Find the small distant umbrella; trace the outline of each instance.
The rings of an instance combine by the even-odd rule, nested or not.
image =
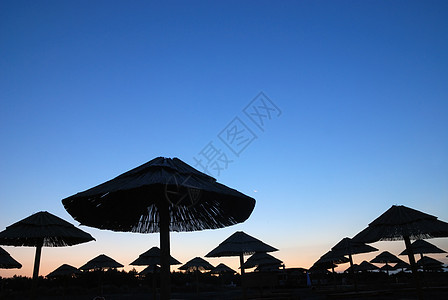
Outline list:
[[[59,267],[51,272],[46,276],[48,278],[57,277],[70,276],[68,277],[81,273],[78,268],[72,266],[67,264],[64,264]]]
[[[228,238],[221,243],[214,249],[208,253],[205,257],[221,257],[240,256],[240,262],[241,274],[244,275],[244,255],[251,255],[257,252],[273,252],[279,250],[241,231],[237,231]]]
[[[394,267],[395,270],[401,269],[404,272],[405,267],[407,269],[411,268],[409,267],[411,266],[407,263],[403,261],[401,261],[397,263]]]
[[[273,252],[279,250],[241,231],[237,231],[221,243],[214,249],[208,253],[205,257],[224,257],[239,256],[240,260],[240,266],[242,278],[242,281],[244,281],[244,276],[245,272],[244,265],[244,255],[251,255],[257,252]],[[243,297],[246,298],[246,290],[243,282]]]
[[[13,258],[10,255],[7,251],[0,247],[0,268],[3,269],[10,269],[17,268],[19,269],[23,266]]]
[[[389,268],[388,264],[391,263],[395,264],[401,261],[398,257],[387,251],[384,251],[378,255],[373,259],[369,262],[374,263],[383,263],[387,266],[383,268],[380,269],[385,270],[386,270],[388,275],[389,275],[389,270],[393,270],[393,268]]]
[[[378,249],[360,242],[356,242],[349,238],[345,237],[331,249],[335,254],[344,255],[348,255],[350,264],[350,266],[353,266],[353,262],[352,255],[356,254],[367,253],[371,252],[378,251]],[[350,268],[354,280],[355,290],[359,289],[358,288],[357,279],[355,275],[355,268]]]
[[[420,258],[423,258],[423,254],[445,253],[447,252],[439,248],[433,244],[428,242],[424,240],[415,240],[411,245],[412,250],[413,254],[417,254],[418,253],[420,254]],[[406,255],[408,254],[406,248],[404,251],[399,254],[400,255]]]
[[[143,270],[140,274],[145,275],[150,273],[155,274],[157,270],[157,266],[161,266],[161,250],[157,247],[153,247],[145,252],[139,255],[140,256],[129,265],[135,265],[140,266],[144,265],[149,266]],[[152,276],[153,292],[153,299],[156,299],[156,276]],[[170,265],[176,265],[181,263],[170,255]]]
[[[359,271],[359,265],[357,264],[353,264],[349,266],[344,272],[346,273],[350,273],[355,272],[355,273]]]
[[[161,266],[161,298],[170,298],[170,243],[169,239],[170,231],[192,231],[222,228],[244,222],[251,214],[255,205],[255,199],[241,193],[217,182],[215,178],[199,171],[177,158],[158,157],[146,163],[102,184],[62,200],[64,207],[74,218],[82,224],[102,229],[117,231],[147,233],[160,232]]]
[[[155,265],[161,265],[161,252],[159,248],[157,247],[152,247],[152,248],[145,252],[139,255],[137,259],[130,263],[130,265],[144,266]],[[178,260],[170,256],[170,265],[177,265],[182,263],[178,261]]]
[[[412,251],[410,239],[422,239],[436,237],[448,237],[448,223],[438,220],[437,217],[433,216],[405,206],[398,206],[394,205],[376,219],[370,223],[368,227],[356,235],[353,239],[360,242],[371,243],[382,240],[404,240],[416,286],[419,294],[419,298],[422,298],[422,293],[414,256]]]
[[[424,269],[433,270],[441,270],[443,265],[443,263],[442,262],[435,259],[427,256],[423,256],[423,258],[422,258],[416,262],[418,266],[420,266],[424,268]]]
[[[247,259],[243,266],[246,269],[257,267],[274,266],[278,267],[279,266],[283,263],[282,261],[267,253],[265,253],[260,252],[254,254]]]
[[[364,260],[359,265],[357,269],[359,271],[369,271],[378,270],[378,267]]]
[[[196,271],[211,270],[214,268],[210,263],[203,259],[199,257],[195,257],[183,265],[184,266],[179,267],[180,270],[192,271]]]
[[[35,262],[34,261],[32,294],[34,296],[39,270],[42,247],[53,247],[70,246],[95,240],[91,235],[77,228],[70,223],[60,218],[45,211],[41,211],[30,216],[7,227],[4,231],[0,232],[0,245],[23,246],[27,246],[36,247]]]
[[[237,272],[226,265],[222,263],[220,263],[212,270],[211,271],[212,274],[226,274],[224,273],[233,274]]]
[[[99,270],[108,269],[119,268],[124,267],[124,266],[108,256],[103,254],[100,255],[92,259],[78,269],[83,270],[96,270],[101,269]]]

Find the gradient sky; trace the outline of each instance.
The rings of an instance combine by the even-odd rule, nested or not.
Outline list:
[[[308,267],[344,237],[352,237],[394,204],[406,205],[448,221],[448,3],[444,1],[63,1],[8,1],[0,1],[0,230],[38,211],[48,211],[74,224],[79,225],[62,207],[62,199],[108,180],[158,156],[177,157],[192,165],[211,144],[231,161],[220,174],[213,174],[218,181],[255,198],[257,202],[252,215],[245,223],[218,230],[171,234],[171,254],[183,263],[196,256],[203,256],[239,229],[281,250],[273,255],[284,261],[287,267]],[[97,241],[70,247],[43,249],[40,275],[45,275],[65,262],[77,267],[103,252],[127,266],[141,253],[160,243],[158,234],[118,233],[80,226],[95,237]],[[0,276],[31,275],[34,256],[34,248],[2,246],[24,266],[21,270],[0,270]],[[245,107],[251,108],[260,92],[270,99],[270,107],[276,107],[259,128],[245,113]],[[239,145],[235,155],[221,133],[236,123],[244,128],[250,143]],[[404,249],[404,242],[374,242],[375,247],[397,254]],[[208,259],[214,265],[223,262],[234,268],[238,266],[238,258]],[[448,251],[448,239],[432,239],[431,242]],[[355,256],[357,263],[378,253]],[[437,259],[448,262],[444,255],[432,255]]]

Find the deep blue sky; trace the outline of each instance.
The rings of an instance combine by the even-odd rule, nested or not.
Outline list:
[[[1,1],[0,9],[0,229],[38,211],[46,210],[78,225],[64,210],[60,200],[110,179],[157,156],[178,157],[192,165],[209,142],[234,161],[216,177],[219,181],[256,198],[257,205],[250,219],[243,224],[220,230],[172,234],[172,254],[184,263],[195,256],[203,256],[236,230],[242,230],[280,249],[276,256],[284,260],[287,266],[309,267],[316,259],[345,236],[353,236],[393,204],[402,204],[448,220],[448,4],[444,1],[224,1]],[[100,253],[106,253],[125,265],[158,242],[158,234],[144,235],[116,233],[81,227],[96,237],[97,242],[61,249],[43,249],[43,275],[64,263],[79,266]],[[236,157],[218,137],[236,117],[258,137]],[[242,111],[261,91],[282,111],[265,120],[263,132]],[[22,270],[0,271],[1,276],[20,273],[31,276],[33,249],[3,247],[25,266]],[[383,249],[398,253],[404,245],[393,243],[381,244]],[[448,239],[434,239],[434,243],[448,250]]]

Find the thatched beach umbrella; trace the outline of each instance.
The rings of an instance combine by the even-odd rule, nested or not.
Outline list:
[[[130,265],[143,266],[150,266],[161,265],[161,252],[159,248],[157,247],[152,247],[152,248],[145,252],[139,255],[137,259],[130,263]],[[178,260],[171,256],[170,257],[170,265],[177,265],[182,263],[178,261]]]
[[[442,271],[443,264],[444,263],[433,258],[427,256],[423,256],[421,259],[416,262],[417,265],[422,267],[425,271],[425,269],[428,270]]]
[[[122,264],[116,261],[110,257],[104,254],[101,254],[96,257],[90,260],[85,264],[78,269],[86,271],[89,270],[98,270],[111,269],[124,267]]]
[[[228,238],[221,243],[214,249],[204,256],[207,257],[226,257],[237,256],[240,258],[240,262],[241,274],[244,275],[244,255],[251,255],[257,252],[273,252],[279,250],[241,231],[237,231]]]
[[[79,269],[73,266],[67,264],[63,264],[51,272],[47,275],[46,276],[47,278],[56,277],[61,277],[66,276],[70,277],[74,275],[79,274],[81,273]]]
[[[371,271],[380,269],[376,266],[364,260],[364,261],[361,262],[358,267],[357,270],[362,272],[363,271]]]
[[[260,267],[269,266],[279,266],[283,263],[282,261],[267,253],[258,252],[249,257],[243,265],[244,268],[247,269],[262,266]]]
[[[45,211],[34,214],[7,227],[4,231],[0,232],[0,245],[25,246],[36,247],[35,259],[33,273],[33,291],[35,288],[36,282],[38,277],[40,262],[42,247],[53,247],[70,246],[95,240],[91,235],[77,228],[73,225],[62,219]]]
[[[177,158],[170,158],[158,157],[111,180],[85,191],[62,200],[64,207],[81,224],[98,228],[116,231],[147,233],[160,232],[161,264],[161,299],[170,299],[170,246],[169,235],[170,231],[191,231],[220,228],[243,222],[250,216],[255,205],[255,200],[237,191],[219,183],[213,178],[195,169]]]
[[[402,260],[398,258],[398,257],[387,251],[384,251],[371,260],[369,261],[372,263],[383,263],[385,264],[384,268],[381,268],[381,270],[385,270],[387,271],[387,275],[389,275],[389,270],[393,270],[393,268],[389,268],[389,265],[387,264],[391,263],[395,264],[401,262]]]
[[[215,267],[208,262],[202,258],[198,257],[195,257],[183,265],[184,266],[179,267],[180,270],[191,271],[196,271],[211,270]]]
[[[10,255],[7,251],[0,247],[0,268],[3,269],[11,269],[16,268],[20,269],[22,266],[20,263],[10,256]]]
[[[356,291],[358,288],[357,279],[354,271],[353,264],[353,260],[352,255],[356,254],[367,253],[371,252],[378,251],[378,249],[360,242],[356,242],[346,236],[331,249],[335,254],[340,255],[348,255],[351,268],[350,270],[352,274]]]
[[[407,263],[403,261],[401,261],[396,264],[395,263],[394,269],[396,270],[401,269],[403,273],[404,271],[405,267],[406,269],[410,269],[410,265]]]
[[[212,274],[234,274],[237,272],[226,265],[222,263],[220,263],[212,270],[211,271]]]
[[[405,206],[398,206],[394,205],[376,219],[370,223],[368,227],[356,235],[353,240],[366,243],[371,243],[383,240],[404,240],[409,260],[416,284],[421,299],[421,290],[415,260],[411,246],[410,239],[422,239],[436,237],[448,237],[448,223],[438,220],[437,217],[433,216]]]
[[[420,253],[420,258],[423,258],[423,254],[425,254],[446,253],[447,252],[439,248],[433,244],[428,242],[424,240],[415,240],[411,245],[412,250],[414,254]],[[408,254],[406,249],[399,254],[400,255],[406,255]]]

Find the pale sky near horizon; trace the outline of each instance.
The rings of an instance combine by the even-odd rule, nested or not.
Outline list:
[[[284,261],[287,267],[308,267],[344,237],[352,237],[394,204],[404,205],[448,220],[448,3],[444,1],[223,1],[6,1],[0,3],[0,230],[38,211],[48,211],[74,224],[79,225],[63,208],[61,199],[97,185],[158,156],[177,157],[204,172],[195,161],[213,148],[230,161],[218,174],[210,161],[209,169],[217,180],[256,199],[255,209],[247,222],[223,229],[171,234],[171,254],[183,263],[196,256],[203,256],[237,230],[241,230],[279,249],[274,255]],[[127,266],[141,253],[159,244],[158,234],[118,233],[82,226],[97,241],[70,247],[43,249],[40,274],[45,275],[65,262],[77,267],[103,252]],[[31,275],[34,256],[34,248],[1,246],[24,266],[21,270],[0,270],[0,276]],[[397,254],[404,249],[404,242],[375,242],[375,247]],[[263,103],[270,109],[262,119],[251,119],[250,109]],[[214,265],[223,262],[236,269],[238,258],[208,259]],[[238,128],[244,133],[234,140],[225,139],[228,128]],[[448,238],[428,240],[448,252]],[[374,257],[377,253],[355,256],[355,262]],[[446,255],[430,255],[448,264]]]

